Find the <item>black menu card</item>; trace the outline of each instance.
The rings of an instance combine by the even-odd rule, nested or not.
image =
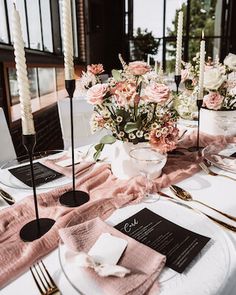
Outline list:
[[[148,209],[144,208],[132,216],[115,226],[115,228],[127,235],[161,253],[167,257],[166,265],[181,274],[189,264],[197,255],[210,239],[210,238],[203,236],[188,230],[160,216]]]
[[[35,186],[39,186],[63,176],[64,175],[53,170],[38,162],[35,163],[33,163],[34,174],[35,180]],[[28,186],[32,187],[31,171],[30,164],[27,165],[25,165],[7,170],[12,174],[18,179]]]

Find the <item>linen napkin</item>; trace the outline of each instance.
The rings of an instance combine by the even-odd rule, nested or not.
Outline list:
[[[74,251],[82,251],[87,253],[101,234],[105,232],[121,238],[127,240],[128,244],[126,249],[121,258],[118,264],[132,271],[123,278],[111,277],[100,277],[95,271],[88,269],[84,269],[95,282],[104,290],[104,294],[121,295],[136,295],[149,294],[147,293],[155,282],[156,292],[158,289],[158,284],[156,280],[159,276],[165,264],[166,260],[165,256],[142,244],[127,236],[107,224],[99,218],[96,218],[91,220],[74,226],[61,229],[59,231],[60,236],[67,247]]]

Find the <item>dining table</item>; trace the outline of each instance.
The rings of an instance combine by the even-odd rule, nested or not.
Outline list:
[[[170,188],[166,187],[160,191],[175,199],[173,199],[163,196],[157,196],[156,201],[152,202],[147,202],[143,199],[136,204],[126,205],[114,211],[106,220],[107,223],[113,226],[117,224],[142,209],[147,208],[152,211],[183,227],[211,238],[211,242],[201,251],[186,270],[181,274],[165,267],[159,279],[160,285],[160,295],[174,295],[178,294],[187,295],[236,295],[236,232],[231,231],[221,226],[208,218],[206,214],[235,226],[234,222],[205,206],[194,202],[185,202],[175,197]],[[202,170],[199,170],[195,174],[177,183],[177,185],[191,193],[194,199],[205,203],[221,211],[226,212],[231,215],[236,216],[236,181],[219,176],[214,176],[207,174]],[[73,283],[74,278],[70,278],[70,270],[65,266],[58,247],[42,258],[49,272],[63,295],[73,295],[80,294],[79,286],[80,277],[77,278],[77,284]],[[31,274],[29,270],[27,271],[7,283],[0,291],[1,295],[9,295],[22,294],[27,295],[40,294]],[[1,183],[0,187],[14,197],[17,203],[32,193],[30,190],[10,187],[5,184]],[[223,171],[217,167],[211,166],[212,170],[236,178],[235,174],[227,171]],[[0,198],[0,210],[4,210],[10,206]],[[82,151],[86,151],[88,146],[77,148]],[[96,289],[87,295],[97,294]],[[43,190],[48,191],[53,188]]]

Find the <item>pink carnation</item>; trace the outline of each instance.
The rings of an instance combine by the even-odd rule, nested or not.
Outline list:
[[[136,76],[138,76],[143,75],[151,70],[150,66],[146,63],[141,61],[136,61],[134,62],[130,62],[128,66],[128,71],[132,74]]]
[[[152,83],[146,87],[144,91],[145,96],[143,98],[148,101],[153,102],[159,103],[163,103],[167,100],[168,100],[170,94],[170,90],[166,85],[157,83]]]
[[[221,108],[223,100],[223,97],[217,92],[210,92],[209,94],[204,96],[203,101],[203,106],[209,108],[207,109],[218,110]]]
[[[110,92],[113,94],[118,105],[124,106],[128,104],[126,103],[129,103],[131,99],[135,97],[136,93],[136,87],[135,83],[123,81],[119,82],[112,88]]]
[[[176,146],[178,139],[178,135],[179,131],[178,128],[174,127],[168,128],[167,126],[166,130],[167,131],[162,133],[160,130],[160,136],[157,135],[158,131],[157,129],[153,129],[150,133],[150,139],[149,141],[152,147],[163,153],[173,150],[177,147]]]
[[[108,89],[108,85],[106,84],[97,84],[93,86],[87,91],[87,101],[91,104],[101,104],[103,101],[103,99],[106,94]]]
[[[87,71],[95,75],[98,75],[104,72],[103,65],[101,64],[92,64],[87,66]]]

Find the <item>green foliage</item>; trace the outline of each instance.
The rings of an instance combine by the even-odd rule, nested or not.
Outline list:
[[[206,0],[204,5],[204,1],[193,0],[190,7],[190,16],[191,18],[190,23],[189,34],[190,38],[192,37],[197,39],[189,39],[189,62],[195,56],[198,51],[199,53],[201,35],[203,29],[205,36],[214,36],[215,13],[215,9],[217,0],[211,0],[210,6]],[[176,14],[174,19],[172,23],[174,29],[167,28],[168,36],[177,36],[177,30],[178,14],[179,10],[176,10]],[[206,42],[206,56],[213,56],[213,45],[214,39],[208,39]],[[176,41],[172,41],[168,43],[167,54],[171,57],[175,57],[175,53]],[[187,7],[185,3],[183,3],[181,9],[184,15],[184,25],[183,32],[186,32],[186,13]],[[171,59],[167,64],[168,70],[166,71],[173,71],[174,69],[175,60]]]
[[[146,28],[143,32],[141,29],[142,28],[138,28],[133,38],[133,47],[134,45],[133,53],[132,51],[135,60],[142,60],[146,61],[147,59],[147,55],[150,54],[154,55],[157,54],[159,45],[160,44],[160,40],[156,40],[154,36],[153,37],[152,32],[148,32],[148,31]]]
[[[96,151],[93,156],[94,160],[97,161],[98,161],[98,160],[105,145],[106,144],[113,144],[116,140],[116,138],[114,136],[110,135],[105,135],[105,136],[101,138],[100,143],[94,146],[94,147]]]

